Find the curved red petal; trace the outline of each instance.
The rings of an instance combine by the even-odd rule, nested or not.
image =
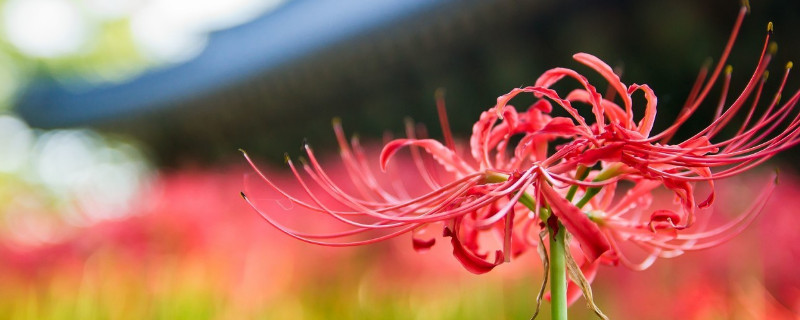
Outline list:
[[[421,253],[429,251],[431,247],[435,244],[436,240],[435,238],[427,239],[428,240],[421,239],[414,237],[412,237],[412,245],[415,251]]]
[[[504,261],[504,257],[501,250],[497,250],[495,256],[495,262],[490,262],[475,255],[465,248],[461,241],[459,240],[457,232],[452,231],[448,228],[445,228],[444,232],[444,236],[448,236],[451,237],[451,242],[453,249],[453,255],[462,265],[467,270],[475,274],[481,274],[489,272],[495,267]]]

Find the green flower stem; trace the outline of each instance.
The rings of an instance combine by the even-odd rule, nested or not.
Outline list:
[[[567,295],[567,282],[565,258],[565,230],[559,221],[556,231],[550,229],[550,282],[551,304],[551,319],[558,320],[565,320],[568,318]]]
[[[589,169],[589,168],[583,165],[578,165],[577,169],[576,170],[575,179],[577,180],[581,180],[585,179],[588,175],[590,170]],[[578,188],[578,185],[573,185],[569,188],[568,192],[565,197],[567,200],[572,201],[576,192]]]
[[[603,181],[614,177],[622,173],[620,169],[623,168],[621,164],[617,163],[610,166],[602,170],[592,181],[597,182]],[[587,204],[596,194],[598,194],[602,187],[589,187],[586,191],[583,196],[576,205],[576,207],[581,208]]]
[[[551,303],[551,319],[558,320],[568,320],[567,294],[566,255],[565,250],[567,250],[565,240],[566,230],[559,221],[555,229],[548,227],[550,246],[549,268]],[[621,165],[612,165],[602,170],[593,180],[594,182],[610,179],[620,174]],[[589,187],[586,191],[580,201],[575,205],[579,208],[585,206],[594,196],[598,194],[602,187]],[[523,192],[518,201],[532,211],[536,211],[537,205],[533,197],[527,193]],[[510,176],[501,173],[491,172],[484,178],[487,183],[496,183],[506,181]],[[589,172],[589,168],[581,165],[577,168],[576,179],[580,180],[585,179]],[[541,221],[546,223],[551,214],[547,207],[539,208]],[[568,191],[566,199],[571,201],[578,188],[575,184]]]
[[[518,200],[518,202],[524,205],[533,212],[535,212],[536,204],[534,199],[532,196],[525,192],[523,192],[523,193]]]

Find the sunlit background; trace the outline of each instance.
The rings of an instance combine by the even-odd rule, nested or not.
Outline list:
[[[659,129],[675,117],[702,62],[719,56],[739,8],[738,0],[692,1],[485,1],[131,0],[0,0],[0,319],[528,319],[533,312],[543,268],[534,252],[482,276],[471,275],[458,264],[444,240],[424,255],[413,251],[409,237],[365,247],[333,249],[298,243],[265,224],[238,196],[251,175],[237,148],[245,148],[278,179],[291,179],[281,162],[285,151],[295,157],[304,138],[328,159],[332,172],[342,171],[329,122],[339,116],[347,129],[373,147],[388,137],[402,135],[404,117],[428,124],[432,136],[440,139],[433,92],[445,87],[450,122],[457,137],[465,140],[476,117],[512,88],[531,84],[541,72],[556,66],[580,68],[570,57],[577,52],[591,52],[620,69],[625,83],[649,83],[659,96]],[[745,233],[722,246],[659,262],[641,273],[618,267],[602,267],[594,286],[596,301],[614,319],[792,319],[800,317],[800,234],[795,230],[800,221],[800,180],[795,164],[799,153],[795,149],[746,176],[721,182],[716,214],[732,214],[747,206],[774,168],[781,168],[781,183],[764,212]],[[741,90],[757,60],[768,20],[774,22],[779,50],[771,70],[778,75],[787,61],[800,58],[800,5],[795,1],[754,1],[730,60],[734,69],[731,91]],[[576,319],[591,317],[580,300],[570,311]],[[800,88],[800,76],[789,79],[787,92]],[[708,121],[710,110],[696,124]],[[776,80],[765,91],[774,92]]]

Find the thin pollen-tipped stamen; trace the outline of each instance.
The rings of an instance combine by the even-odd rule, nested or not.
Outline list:
[[[714,118],[715,120],[720,118],[722,115],[722,111],[724,107],[730,84],[732,72],[732,66],[728,65],[725,69],[722,90],[721,88],[720,98],[715,111]],[[714,137],[718,131],[718,128],[721,128],[725,126],[726,121],[722,121],[724,122],[714,125],[710,126],[711,129],[705,135],[710,139]],[[731,112],[735,114],[735,111]]]
[[[674,153],[675,149],[669,148],[649,148],[641,147],[636,144],[631,144],[629,148],[640,152],[644,152],[652,156],[661,155],[665,158],[656,158],[648,157],[647,159],[637,158],[652,163],[667,163],[678,164],[678,162],[669,162],[678,159],[686,160],[695,159],[698,161],[710,163],[729,162],[733,162],[748,158],[736,157],[737,156],[751,153],[755,153],[751,156],[757,156],[766,152],[771,152],[768,147],[774,145],[776,140],[785,142],[784,136],[794,133],[797,129],[798,115],[786,129],[780,134],[767,141],[765,141],[758,145],[739,150],[705,155],[701,158],[687,155],[706,150],[710,152],[727,143],[725,142],[697,148],[685,148],[679,149],[680,153]],[[772,130],[777,124],[782,122],[786,115],[785,112],[774,124],[765,134]],[[750,130],[756,130],[760,127],[771,121],[765,121]],[[724,158],[724,160],[714,160],[718,157]],[[754,141],[760,140],[763,136]],[[791,109],[784,108],[786,111]]]
[[[310,189],[290,159],[287,163],[294,174],[301,187],[312,200],[323,212],[344,223],[352,226],[366,228],[394,228],[402,225],[402,223],[382,225],[368,224],[361,223],[347,218],[337,212],[330,209],[322,203],[322,202]],[[367,213],[371,213],[371,210],[364,212]]]
[[[639,263],[634,263],[628,259],[623,250],[620,250],[616,240],[620,238],[616,234],[616,232],[610,229],[606,229],[605,232],[607,238],[612,239],[609,243],[613,250],[616,252],[620,262],[627,267],[633,270],[641,271],[647,269],[656,261],[657,255],[650,255],[641,262]]]
[[[747,115],[742,123],[740,127],[737,131],[733,136],[735,138],[741,136],[744,131],[747,127],[750,122],[755,111],[763,91],[763,87],[767,80],[769,75],[769,71],[767,69],[764,73],[758,87],[755,92],[755,94]],[[730,146],[730,145],[725,147],[727,150]]]
[[[413,202],[407,209],[398,212],[392,215],[384,215],[383,212],[391,212],[385,208],[379,210],[375,210],[364,204],[353,201],[347,197],[347,194],[337,189],[326,188],[325,190],[341,203],[356,211],[352,212],[344,212],[338,211],[335,213],[342,215],[368,215],[376,218],[402,222],[415,221],[415,218],[403,219],[396,218],[401,217],[417,212],[420,208],[427,207],[431,204],[438,202],[445,203],[451,201],[470,187],[470,184],[465,184],[460,191],[452,193],[443,201],[439,201],[439,199],[434,197],[429,200]],[[314,173],[309,172],[313,179],[319,179]],[[428,209],[428,212],[434,212],[439,209]],[[424,216],[428,214],[421,214],[420,216]],[[374,206],[380,208],[380,205]],[[326,179],[330,180],[327,176]],[[445,193],[440,194],[445,195]]]
[[[739,215],[736,219],[731,220],[724,224],[709,230],[705,230],[701,232],[686,234],[678,234],[675,239],[678,240],[683,240],[708,239],[722,234],[733,233],[734,235],[740,232],[748,225],[749,225],[766,202],[773,191],[775,187],[775,183],[770,183],[762,192],[754,202],[754,205],[747,209],[744,213]],[[732,230],[737,230],[739,231],[729,232]]]
[[[387,198],[380,188],[371,178],[369,175],[359,174],[361,170],[351,147],[346,138],[339,118],[334,118],[332,121],[332,125],[339,148],[340,152],[339,152],[349,176],[354,185],[358,188],[360,193],[366,198],[374,199],[372,192],[376,195],[386,201]]]
[[[673,133],[690,117],[703,101],[713,85],[716,81],[725,64],[736,39],[744,18],[748,10],[746,6],[742,6],[735,22],[727,43],[715,68],[698,97],[694,101],[690,108],[685,111],[672,125],[660,133],[646,140],[649,142],[657,141],[664,137]]]
[[[765,206],[775,187],[775,183],[770,183],[766,189],[764,189],[755,202],[736,220],[738,224],[733,225],[724,233],[718,232],[702,238],[709,239],[712,237],[717,237],[706,242],[698,243],[694,241],[699,239],[687,239],[693,241],[691,245],[683,244],[675,244],[650,241],[646,243],[668,249],[691,250],[700,250],[712,247],[718,245],[731,239],[740,233],[754,220],[757,215]],[[687,240],[685,239],[677,239],[680,240]]]
[[[681,110],[681,114],[685,112],[693,105],[697,98],[699,94],[705,79],[708,74],[710,66],[712,62],[710,58],[703,63],[687,98]],[[666,143],[664,140],[662,143]]]
[[[243,197],[248,204],[269,224],[286,234],[296,239],[307,243],[332,247],[343,247],[356,246],[373,243],[393,238],[404,234],[418,226],[416,225],[411,225],[391,233],[381,236],[365,240],[339,243],[314,240],[313,238],[305,237],[292,232],[292,230],[273,220],[269,215],[264,213],[257,209],[253,203],[247,197],[243,195]]]
[[[386,215],[380,212],[390,212],[387,210],[373,210],[369,208],[361,206],[351,207],[362,215],[367,215],[372,217],[389,221],[394,221],[402,223],[415,222],[430,222],[442,219],[439,215],[445,216],[451,213],[441,212],[438,215],[432,215],[433,212],[437,212],[442,206],[438,206],[431,208],[426,208],[426,212],[412,217],[406,217],[406,215],[416,212],[418,208],[421,208],[428,204],[422,203],[418,203],[405,210],[393,215]],[[447,203],[451,201],[459,195],[466,191],[471,186],[468,184],[461,187],[459,191],[449,194],[447,199],[438,202],[442,203]],[[337,215],[347,215],[347,213],[329,210],[326,208],[322,207],[321,210],[326,213],[336,216]],[[373,224],[378,228],[385,228],[398,227],[399,225],[394,225],[378,223],[379,224]],[[434,197],[429,203],[433,203],[438,200]],[[343,221],[341,222],[348,223],[347,221]]]
[[[345,197],[349,201],[366,205],[380,206],[381,202],[370,200],[359,199],[349,195],[333,182],[325,172],[318,162],[309,145],[305,145],[304,148],[313,168],[313,171],[320,177],[322,182],[317,183],[324,189],[331,189],[335,191],[335,193]],[[310,169],[306,170],[309,175],[313,175]],[[307,164],[303,163],[305,168]]]
[[[455,144],[448,120],[445,101],[445,90],[442,88],[438,88],[435,92],[435,97],[437,112],[446,146],[454,152],[456,152]]]
[[[751,139],[736,148],[749,148],[755,143],[762,140],[774,130],[786,117],[797,102],[797,96],[800,90],[794,96],[785,103],[783,107],[782,107],[767,119],[758,123],[765,125],[770,123],[770,127],[763,131],[759,136],[754,139]],[[774,101],[771,107],[775,105],[775,103],[780,97],[780,91],[775,97]],[[777,116],[779,119],[775,120],[773,119]],[[750,135],[755,134],[753,131]]]
[[[360,167],[358,155],[358,149],[356,146],[350,147],[346,140],[340,119],[334,118],[332,123],[337,141],[340,148],[340,154],[343,160],[346,169],[353,183],[362,195],[366,198],[373,200],[377,200],[370,191],[379,198],[384,201],[396,201],[397,199],[389,194],[379,186],[370,170],[364,166]]]
[[[414,205],[420,203],[420,201],[435,201],[435,196],[443,194],[448,190],[472,180],[476,183],[480,179],[483,174],[479,173],[475,173],[461,178],[448,184],[441,189],[432,191],[429,193],[412,200],[397,204],[393,204],[380,209],[379,212],[387,212]],[[260,177],[273,189],[277,191],[292,202],[310,210],[323,213],[327,213],[324,209],[307,203],[292,196],[272,183],[255,165],[249,157],[246,152],[242,151],[247,161]],[[347,214],[347,212],[335,212],[338,214]],[[433,200],[425,200],[425,199],[433,198]],[[287,163],[289,160],[287,157]],[[469,182],[467,185],[471,185]]]
[[[687,99],[678,114],[678,119],[682,118],[685,113],[689,112],[690,108],[694,105],[695,100],[699,94],[701,87],[702,89],[703,82],[708,74],[709,69],[711,62],[710,58],[704,62],[698,74],[687,98]],[[667,144],[677,132],[677,128],[671,131],[660,138],[660,143]]]
[[[334,233],[322,234],[312,234],[300,232],[281,224],[269,217],[264,213],[246,196],[244,192],[241,192],[241,196],[246,200],[251,207],[272,225],[278,228],[282,231],[295,237],[311,239],[320,239],[339,238],[354,235],[365,232],[373,231],[377,228],[366,227],[356,228],[344,231]],[[382,221],[377,224],[383,224],[387,223],[386,221]],[[311,242],[314,243],[321,244],[325,242]]]
[[[695,139],[705,134],[725,119],[732,116],[746,100],[752,90],[754,89],[770,61],[772,57],[772,46],[769,41],[769,33],[766,38],[759,62],[755,71],[745,88],[733,104],[723,114],[723,115],[713,120],[712,124],[705,128],[689,139],[690,140]],[[768,48],[770,48],[769,53]]]
[[[772,111],[779,103],[781,99],[782,94],[782,90],[784,89],[786,81],[788,77],[788,73],[784,75],[784,79],[781,84],[781,85],[774,95],[772,100],[767,109],[762,114],[757,123],[767,122],[771,122],[770,120],[765,118],[769,115],[780,113],[782,111],[775,111],[773,114]],[[784,107],[788,104],[784,104]]]
[[[439,185],[433,178],[427,168],[421,157],[419,147],[412,145],[409,148],[412,157],[412,161],[417,169],[423,181],[432,189],[438,189]],[[417,138],[415,133],[413,120],[407,118],[405,122],[406,134],[408,139],[416,140]]]
[[[367,202],[349,195],[343,191],[321,174],[316,173],[313,168],[306,163],[303,163],[303,169],[311,179],[338,202],[345,205],[354,210],[359,210],[352,205],[356,203],[362,206],[370,206],[374,207],[382,205],[378,202]],[[351,214],[361,214],[356,212],[349,213],[339,212],[344,215]]]
[[[369,188],[377,193],[387,201],[390,202],[397,202],[401,200],[391,194],[378,184],[374,174],[368,165],[364,151],[357,136],[353,136],[351,139],[352,150],[355,157],[357,168],[361,169],[356,171],[363,174],[358,176],[363,178]]]

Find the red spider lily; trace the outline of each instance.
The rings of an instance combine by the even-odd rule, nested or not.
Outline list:
[[[534,86],[514,90],[498,98],[497,113],[518,93],[527,92],[556,101],[578,122],[580,137],[569,144],[576,153],[567,155],[551,172],[576,171],[580,165],[591,166],[602,160],[604,168],[613,168],[620,179],[632,181],[635,185],[615,206],[609,206],[617,180],[606,180],[605,201],[593,201],[589,211],[596,210],[593,217],[612,244],[615,253],[620,254],[614,240],[633,241],[651,251],[652,257],[639,264],[634,264],[621,257],[622,262],[636,269],[646,268],[655,256],[673,256],[685,250],[707,248],[723,241],[738,232],[758,213],[773,189],[772,185],[766,187],[752,208],[735,220],[718,228],[679,235],[676,232],[687,228],[695,222],[695,209],[709,206],[714,200],[713,181],[741,173],[767,160],[777,153],[798,143],[800,113],[786,121],[800,98],[800,90],[779,107],[779,102],[792,62],[788,63],[780,86],[759,119],[752,120],[767,76],[766,69],[777,46],[770,43],[772,24],[768,26],[768,32],[756,69],[741,94],[725,109],[726,99],[732,68],[726,68],[721,98],[717,105],[715,117],[710,125],[685,141],[675,144],[667,144],[674,133],[702,103],[721,72],[747,9],[743,7],[720,60],[708,80],[702,84],[708,70],[703,69],[677,120],[664,131],[651,136],[656,112],[656,95],[647,85],[625,85],[607,64],[591,55],[580,53],[573,57],[602,75],[623,102],[624,109],[610,100],[602,98],[583,76],[572,70],[561,68],[552,69],[541,76]],[[651,190],[662,185],[673,190],[681,205],[680,210],[657,210],[644,217],[640,211]],[[716,142],[712,142],[748,100],[752,100],[745,119],[732,137]],[[576,79],[584,88],[570,92],[564,100],[548,87],[565,77]],[[643,90],[647,102],[642,119],[637,123],[633,121],[632,92]],[[572,106],[575,101],[591,105],[596,122],[590,127]],[[697,204],[694,197],[694,187],[692,182],[703,181],[710,183],[711,191],[708,199]],[[569,183],[575,183],[556,175],[552,176]],[[598,192],[596,188],[588,188],[587,193]],[[784,123],[782,132],[774,133]]]
[[[414,139],[416,132],[409,126],[409,138],[391,141],[384,148],[380,157],[381,169],[386,169],[387,162],[401,147],[410,147],[423,186],[415,185],[416,189],[427,188],[427,192],[415,197],[408,196],[408,190],[399,190],[393,193],[380,186],[365,160],[364,153],[357,140],[348,145],[338,120],[333,124],[341,149],[341,156],[351,175],[352,183],[360,194],[354,195],[346,192],[330,178],[321,167],[310,147],[305,146],[309,161],[303,164],[303,169],[319,188],[346,209],[334,211],[313,192],[293,162],[287,156],[287,162],[310,200],[303,200],[282,190],[258,170],[249,157],[247,159],[268,185],[292,202],[302,207],[329,215],[353,228],[340,232],[325,234],[309,234],[294,230],[282,225],[251,202],[254,207],[270,223],[287,233],[305,242],[333,246],[348,246],[376,242],[420,229],[433,222],[445,222],[444,235],[451,238],[454,256],[471,272],[484,273],[537,243],[538,239],[530,236],[532,227],[539,224],[539,212],[516,216],[514,212],[533,206],[537,202],[546,201],[555,208],[554,212],[580,242],[586,255],[592,261],[610,249],[609,245],[597,226],[587,216],[571,205],[547,183],[554,174],[545,169],[561,159],[574,148],[564,148],[552,155],[547,156],[548,143],[558,137],[574,137],[578,131],[570,119],[546,115],[553,109],[548,101],[542,100],[523,113],[508,105],[503,110],[503,117],[488,111],[483,113],[480,120],[475,124],[470,142],[474,164],[458,155],[452,146],[448,148],[433,139]],[[503,239],[502,250],[497,250],[492,258],[482,251],[479,238],[488,231],[499,234]],[[416,148],[424,148],[448,173],[449,184],[440,184]],[[343,241],[337,242],[333,240],[376,231],[384,233],[363,240]],[[524,135],[510,158],[505,154],[512,136],[518,134]],[[434,239],[424,240],[414,236],[414,247],[419,250],[433,245]],[[565,175],[559,179],[599,187],[596,183],[577,181]],[[526,192],[530,189],[537,190],[535,199]],[[373,220],[366,222],[358,220],[365,218]]]
[[[245,198],[269,223],[299,240],[327,246],[350,246],[372,243],[411,232],[415,249],[423,250],[433,245],[435,240],[419,238],[419,231],[434,223],[444,224],[444,236],[450,237],[454,255],[470,272],[483,273],[538,244],[537,227],[562,223],[582,252],[582,271],[592,277],[599,262],[626,265],[635,269],[646,269],[657,257],[674,257],[688,250],[706,248],[721,243],[742,230],[756,216],[773,190],[774,184],[767,186],[749,210],[723,226],[691,228],[696,222],[696,210],[714,203],[714,181],[744,172],[800,141],[800,114],[791,116],[800,97],[800,90],[781,105],[779,101],[792,63],[788,64],[780,87],[756,120],[754,116],[760,99],[768,65],[777,47],[770,43],[771,22],[757,66],[745,88],[729,105],[726,98],[733,69],[724,67],[748,8],[742,7],[720,61],[710,74],[703,68],[678,118],[666,129],[653,135],[658,100],[649,85],[625,85],[610,67],[595,56],[579,52],[573,58],[603,76],[614,96],[603,97],[587,78],[572,69],[554,68],[541,75],[533,86],[515,89],[497,98],[497,104],[480,115],[469,140],[470,157],[459,154],[448,130],[444,130],[446,144],[419,136],[411,124],[407,129],[408,137],[387,142],[379,157],[380,168],[386,172],[388,162],[401,148],[408,147],[419,176],[410,190],[397,183],[390,189],[375,176],[357,139],[348,144],[339,121],[333,122],[343,161],[350,174],[350,183],[345,186],[329,177],[308,145],[304,146],[308,159],[299,167],[287,156],[286,160],[305,194],[295,195],[285,191],[260,172],[250,158],[244,155],[266,184],[295,205],[333,218],[348,227],[342,231],[318,234],[288,228],[250,199]],[[722,74],[722,92],[712,123],[687,140],[671,145],[672,136],[703,103]],[[648,211],[653,189],[662,186],[672,191],[679,207]],[[522,113],[507,103],[520,93],[532,93],[539,100]],[[718,137],[740,111],[747,109],[747,114],[734,135],[723,140]],[[550,87],[565,78],[575,80],[580,87],[563,97]],[[647,255],[642,262],[632,262],[621,246],[632,243],[645,249]],[[632,95],[641,90],[646,102],[641,120],[635,121]],[[695,182],[707,182],[711,194],[698,204],[695,198]],[[595,122],[587,121],[573,104],[589,105]],[[488,252],[486,235],[496,234],[498,251]],[[625,195],[615,201],[616,188],[623,183],[633,183]],[[550,116],[554,104],[566,111],[569,117]],[[433,164],[419,152],[422,148],[445,172],[432,169]],[[555,146],[555,152],[547,153],[557,139],[568,141]],[[570,296],[577,298],[578,287],[572,285]]]

